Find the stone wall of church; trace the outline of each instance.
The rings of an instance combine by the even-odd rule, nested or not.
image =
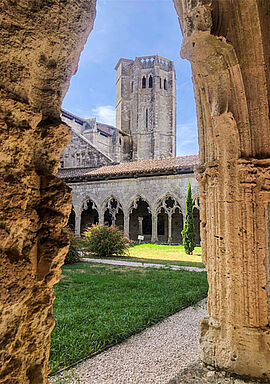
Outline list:
[[[103,166],[112,164],[112,160],[107,156],[92,145],[89,141],[84,138],[73,132],[72,138],[68,145],[62,152],[60,160],[60,168],[97,168]]]

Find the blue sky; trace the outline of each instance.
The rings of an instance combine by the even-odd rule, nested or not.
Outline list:
[[[93,30],[89,37],[81,56],[77,74],[72,78],[70,86],[63,102],[63,108],[83,118],[96,117],[99,122],[115,125],[115,84],[116,74],[114,69],[120,57],[133,59],[137,56],[158,55],[174,61],[177,80],[177,155],[184,155],[198,153],[196,113],[190,66],[189,62],[180,58],[180,51],[182,38],[177,16],[172,0],[97,0],[97,15]]]

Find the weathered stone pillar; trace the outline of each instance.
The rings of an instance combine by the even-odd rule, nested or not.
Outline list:
[[[168,215],[168,243],[170,244],[172,241],[172,215],[170,212]]]
[[[270,38],[270,2],[266,0],[227,1],[227,0],[196,1],[174,0],[184,36],[181,55],[192,62],[193,78],[197,107],[201,166],[198,171],[200,195],[201,235],[204,262],[207,266],[209,286],[209,317],[201,323],[201,357],[204,362],[215,367],[243,375],[270,378],[269,294],[267,295],[269,284],[269,223],[268,209],[270,200],[270,129],[269,120],[270,70],[268,65],[270,58],[269,44]]]
[[[102,213],[98,213],[99,221],[99,225],[103,225],[104,223],[104,212],[100,212]]]
[[[81,230],[81,211],[76,211],[75,209],[75,234],[80,236]]]
[[[138,217],[139,227],[139,235],[143,235],[143,217]]]
[[[1,14],[0,43],[0,65],[1,79],[0,102],[0,286],[0,353],[1,357],[0,372],[0,382],[9,384],[47,384],[50,335],[55,322],[52,314],[53,286],[59,279],[60,269],[68,249],[68,240],[62,229],[67,222],[71,207],[71,196],[69,188],[56,177],[61,151],[68,142],[71,136],[69,128],[61,122],[60,115],[61,102],[68,87],[70,78],[75,71],[81,50],[92,27],[95,14],[95,1],[83,0],[77,2],[52,0],[48,2],[30,1],[2,1],[0,7]]]
[[[158,241],[157,228],[157,215],[153,214],[152,215],[152,234],[151,241],[152,243],[156,243]]]
[[[124,212],[124,234],[128,239],[129,237],[129,223],[130,217],[129,212]]]

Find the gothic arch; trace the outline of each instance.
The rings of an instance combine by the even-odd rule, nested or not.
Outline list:
[[[78,205],[77,208],[78,213],[80,213],[81,214],[85,206],[85,204],[86,204],[90,201],[92,201],[95,207],[98,212],[100,211],[100,207],[99,206],[96,202],[91,196],[87,195],[87,197],[86,197],[82,200],[81,201]]]
[[[80,210],[79,212],[81,220],[80,223],[80,233],[83,233],[86,229],[88,227],[94,224],[95,224],[99,223],[100,217],[100,211],[97,205],[93,199],[89,197],[86,197],[82,202],[80,206]]]
[[[132,240],[137,241],[139,235],[143,236],[145,242],[150,242],[152,235],[152,211],[148,200],[143,196],[137,193],[130,202],[128,210],[129,226],[129,236]]]
[[[105,214],[104,213],[106,209],[106,207],[110,200],[114,200],[113,199],[117,201],[120,205],[122,210],[124,211],[123,205],[120,199],[113,194],[109,196],[103,201],[102,205],[101,203],[101,208],[100,210],[101,214]]]
[[[128,213],[130,213],[130,211],[132,208],[133,203],[136,207],[136,202],[141,199],[147,203],[149,207],[150,211],[151,214],[153,210],[153,208],[150,204],[149,200],[142,194],[137,194],[133,196],[130,200],[128,206]]]
[[[166,192],[157,199],[154,205],[153,212],[157,213],[159,205],[162,201],[164,201],[169,198],[170,198],[174,199],[177,203],[179,207],[180,212],[182,213],[183,210],[181,204],[180,205],[180,200],[174,193],[170,192]]]
[[[155,208],[155,214],[157,217],[157,237],[160,242],[177,243],[177,244],[182,242],[181,232],[183,228],[183,214],[181,206],[178,198],[172,193],[167,192],[160,197],[156,203]]]
[[[100,221],[104,221],[104,223],[110,226],[110,225],[117,226],[123,230],[124,228],[124,212],[123,207],[119,200],[115,197],[114,196],[110,196],[110,197],[106,199],[101,210],[101,214]]]

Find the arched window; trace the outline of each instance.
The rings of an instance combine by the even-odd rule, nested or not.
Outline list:
[[[146,129],[148,129],[148,114],[149,116],[148,107],[146,110]]]
[[[150,74],[149,81],[149,88],[153,88],[153,79],[151,75]]]
[[[132,80],[131,85],[131,93],[133,93],[133,84],[134,84]]]
[[[147,77],[143,76],[142,81],[142,88],[146,88],[146,78]]]
[[[167,87],[167,81],[168,80],[164,79],[164,88],[166,91]]]
[[[160,89],[162,89],[162,80],[160,76]]]

